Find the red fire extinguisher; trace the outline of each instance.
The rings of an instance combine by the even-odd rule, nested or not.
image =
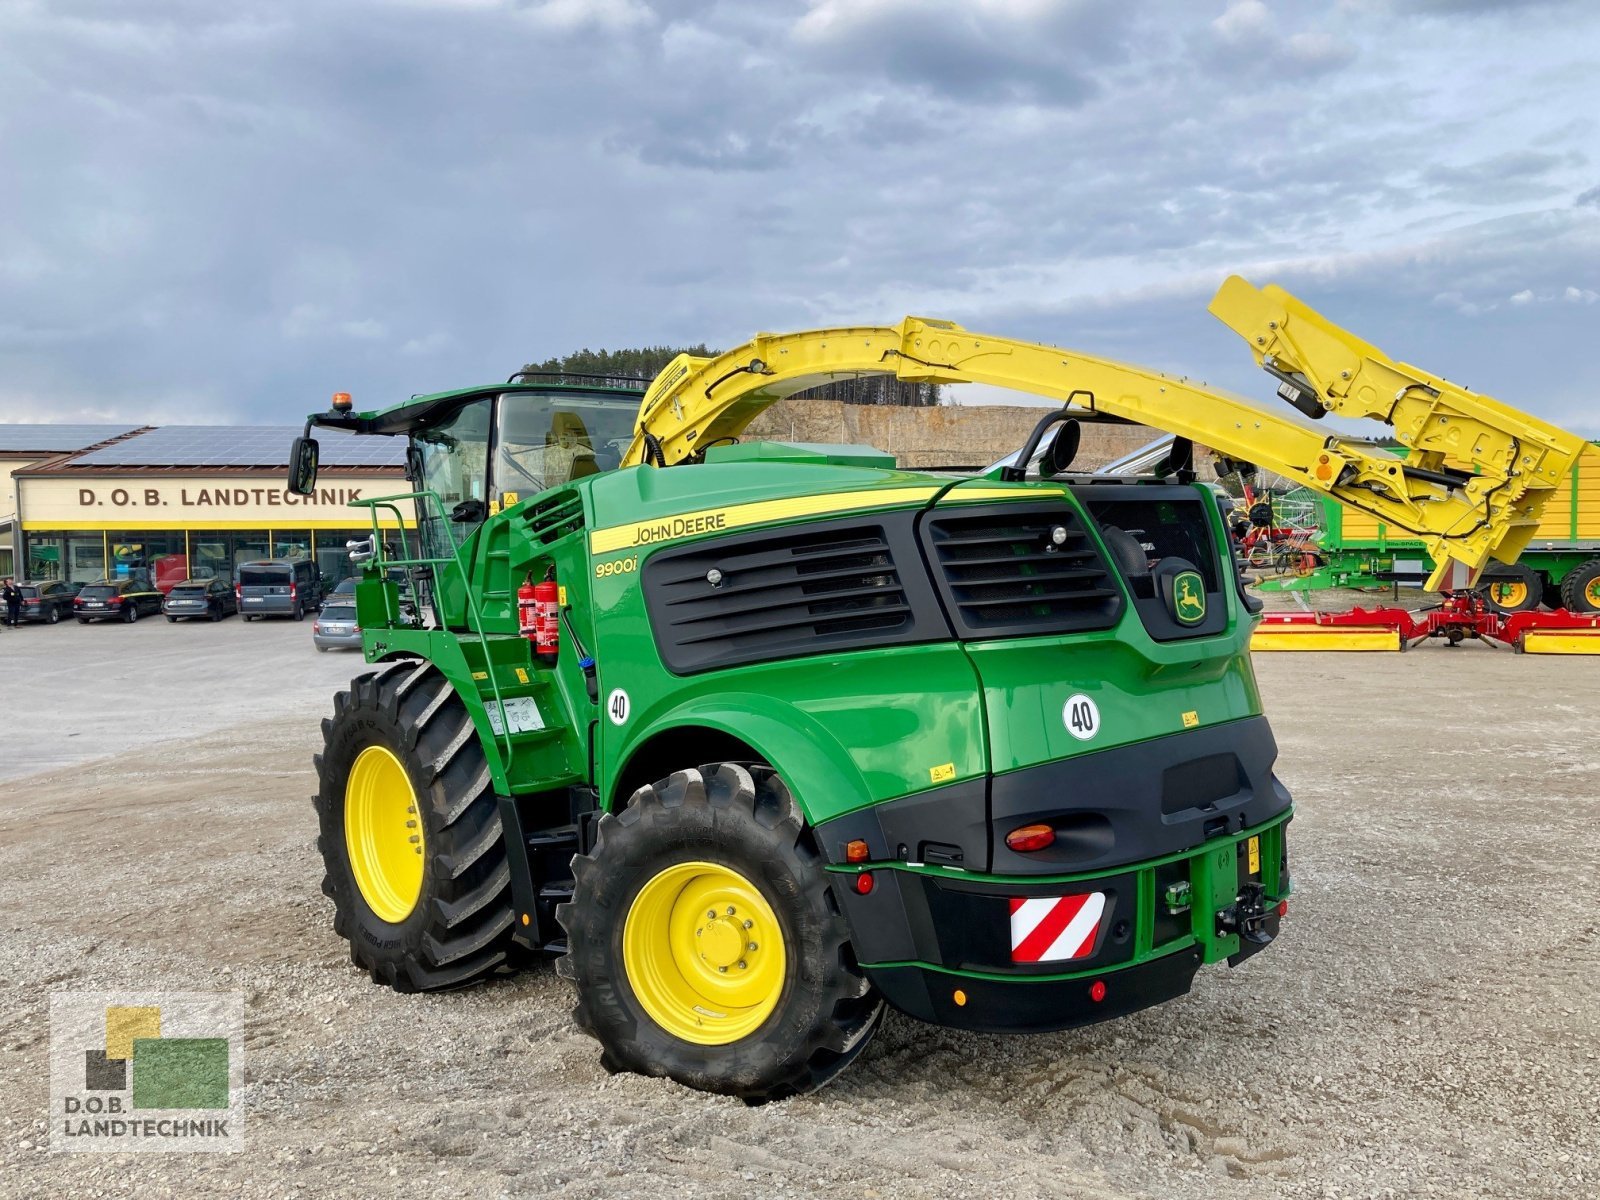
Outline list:
[[[519,620],[519,632],[530,641],[535,640],[537,631],[537,611],[538,591],[529,573],[517,591],[517,604]]]
[[[517,599],[520,633],[534,643],[534,653],[539,660],[547,665],[556,663],[559,652],[559,588],[556,580],[555,567],[550,566],[542,583],[534,584],[530,574],[518,588]]]

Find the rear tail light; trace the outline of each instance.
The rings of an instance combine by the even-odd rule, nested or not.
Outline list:
[[[1013,830],[1006,835],[1005,841],[1008,848],[1015,852],[1022,853],[1032,852],[1044,849],[1052,845],[1055,839],[1055,830],[1048,824],[1030,824]]]
[[[123,601],[121,597],[114,596],[107,598],[106,603],[113,606],[118,605]]]
[[[291,582],[289,589],[289,595],[292,601],[297,597],[297,588],[295,583]]]
[[[320,623],[317,621],[313,621],[313,630],[314,634],[320,633]]]

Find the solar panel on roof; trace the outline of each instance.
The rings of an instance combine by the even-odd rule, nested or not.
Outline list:
[[[222,426],[163,426],[122,442],[95,450],[74,460],[83,466],[171,466],[233,468],[257,467],[264,468],[286,467],[291,441],[303,431],[299,426],[226,427]],[[339,430],[317,430],[321,466],[384,467],[404,465],[405,441],[399,438],[350,435]]]
[[[140,427],[136,425],[67,424],[0,424],[0,451],[15,452],[72,452],[128,433]]]

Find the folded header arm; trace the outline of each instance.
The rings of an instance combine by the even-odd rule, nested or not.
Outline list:
[[[1260,289],[1231,276],[1210,303],[1210,311],[1246,340],[1259,363],[1280,379],[1279,394],[1306,414],[1372,418],[1395,427],[1395,437],[1414,452],[1406,462],[1364,440],[1331,435],[1163,373],[1057,348],[971,332],[949,322],[909,317],[894,326],[846,327],[756,336],[751,342],[711,359],[680,354],[653,382],[641,406],[635,436],[621,464],[673,465],[741,432],[758,413],[779,399],[845,375],[888,374],[909,382],[987,384],[1057,398],[1069,407],[1111,414],[1189,439],[1230,457],[1251,461],[1378,518],[1399,534],[1420,538],[1439,567],[1429,586],[1466,586],[1492,557],[1512,563],[1531,537],[1544,502],[1570,471],[1583,440],[1528,415],[1389,358],[1276,287]]]

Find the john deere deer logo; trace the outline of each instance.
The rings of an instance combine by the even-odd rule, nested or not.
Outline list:
[[[1173,577],[1173,610],[1178,622],[1187,625],[1194,625],[1204,620],[1206,613],[1206,602],[1202,579],[1196,571],[1186,570]]]

